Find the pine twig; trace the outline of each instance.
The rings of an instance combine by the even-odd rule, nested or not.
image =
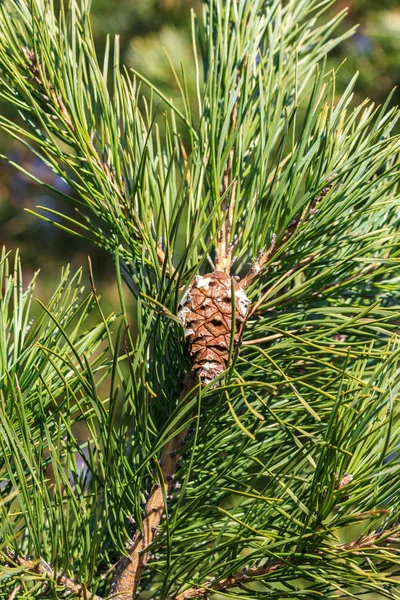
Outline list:
[[[399,528],[398,526],[386,531],[378,529],[378,530],[370,534],[366,535],[362,535],[357,539],[347,543],[337,546],[338,549],[347,551],[356,550],[362,550],[376,545],[377,543],[382,542],[390,541],[392,543],[400,543],[400,538]]]
[[[262,252],[258,258],[253,264],[246,275],[242,280],[241,285],[245,289],[253,283],[263,271],[266,265],[272,257],[276,255],[279,250],[295,235],[301,225],[306,223],[309,219],[316,211],[320,203],[332,188],[333,183],[330,183],[321,190],[305,208],[302,213],[293,219],[289,224],[284,234],[281,239],[279,244],[276,243],[276,235],[273,234],[270,246],[266,251]],[[330,181],[337,175],[333,175],[328,179]]]
[[[208,587],[198,586],[200,587],[195,586],[186,590],[182,593],[175,596],[170,596],[165,600],[190,600],[194,598],[206,597],[210,594],[218,592],[224,592],[231,588],[239,587],[250,579],[262,575],[266,575],[283,567],[286,563],[277,561],[268,565],[259,566],[252,569],[244,570],[238,574],[225,578],[214,584],[212,582]]]
[[[222,193],[226,195],[223,205],[225,213],[224,221],[218,235],[218,244],[215,257],[215,270],[229,274],[232,263],[232,256],[233,248],[230,242],[231,232],[236,200],[237,179],[231,182],[231,174],[234,156],[234,149],[232,148],[229,155],[223,178],[222,189]],[[232,130],[235,130],[237,119],[237,108],[235,104],[232,113],[231,122]],[[231,187],[230,192],[228,187]]]
[[[164,497],[168,495],[173,483],[173,477],[177,467],[179,450],[187,435],[188,427],[173,437],[163,448],[160,459],[160,465],[163,481],[162,485],[155,483],[151,491],[150,496],[145,506],[142,527],[143,533],[138,529],[130,544],[129,555],[122,557],[117,567],[110,589],[110,596],[115,600],[131,600],[136,598],[138,588],[149,558],[149,553],[147,549],[156,536],[164,511]],[[191,376],[187,376],[179,400],[182,401],[195,386],[197,382]]]
[[[191,600],[197,598],[204,598],[211,594],[218,592],[224,592],[236,587],[241,587],[245,582],[258,577],[267,575],[290,564],[296,564],[294,559],[289,558],[284,561],[275,561],[249,569],[245,569],[236,575],[232,575],[219,581],[215,584],[211,582],[206,586],[194,586],[177,595],[167,597],[167,600]],[[382,531],[378,530],[371,534],[361,536],[354,541],[336,546],[334,550],[343,551],[361,551],[373,547],[380,542],[400,543],[399,527],[398,526],[388,531]],[[317,554],[322,554],[319,550]]]
[[[79,143],[77,139],[76,130],[72,116],[63,100],[61,94],[57,93],[52,83],[47,80],[45,76],[44,69],[39,58],[32,48],[22,47],[22,52],[27,62],[27,67],[31,75],[32,79],[39,88],[42,100],[53,107],[58,113],[59,119],[65,124],[72,139]],[[122,200],[121,209],[128,211],[129,208],[126,202],[126,195],[125,190],[117,180],[115,173],[104,158],[104,156],[100,157],[91,137],[88,141],[88,145],[95,161],[100,167]],[[163,268],[166,259],[164,250],[158,244],[157,249],[157,257],[160,267]],[[133,216],[136,223],[136,235],[143,240],[142,232],[143,226],[137,215],[130,213]]]
[[[9,599],[7,600],[16,600],[17,596],[19,593],[21,589],[21,584],[18,584],[14,589],[9,597]]]
[[[103,600],[101,597],[88,591],[86,587],[80,584],[63,574],[55,572],[53,568],[46,562],[42,558],[36,561],[29,558],[24,558],[11,551],[5,551],[4,554],[10,567],[19,567],[32,574],[36,574],[41,576],[48,581],[52,581],[63,587],[68,594],[75,594],[76,597],[83,600]],[[17,596],[13,596],[18,589],[18,585],[11,595],[9,600]]]

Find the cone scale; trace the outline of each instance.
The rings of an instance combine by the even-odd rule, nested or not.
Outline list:
[[[212,273],[195,277],[180,303],[178,315],[184,326],[188,355],[191,363],[193,376],[199,377],[204,386],[209,384],[227,368],[232,331],[232,277],[218,270]],[[250,302],[240,284],[239,278],[234,277],[233,282],[235,313],[235,323],[234,340],[237,345],[239,341],[240,329],[247,315]]]

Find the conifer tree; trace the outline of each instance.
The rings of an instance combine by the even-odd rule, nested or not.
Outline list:
[[[400,535],[399,376],[399,138],[394,132],[399,109],[369,103],[352,107],[353,79],[340,99],[335,94],[335,72],[325,72],[325,57],[345,36],[334,36],[344,12],[329,20],[330,0],[204,0],[202,15],[191,18],[196,99],[188,96],[186,69],[173,72],[182,98],[178,105],[142,75],[120,65],[118,38],[108,41],[100,63],[92,41],[88,0],[68,0],[57,11],[51,0],[4,0],[0,6],[0,96],[15,109],[15,119],[0,117],[0,129],[24,144],[68,184],[76,216],[38,207],[41,217],[99,246],[113,257],[120,304],[109,318],[104,314],[91,267],[89,292],[84,296],[80,276],[64,272],[50,302],[33,311],[34,282],[24,287],[19,259],[12,266],[5,250],[1,256],[0,383],[0,600],[77,598],[102,600],[222,598],[325,598],[376,597],[399,598],[398,559]],[[126,311],[126,296],[134,297],[134,315]],[[90,311],[97,315],[98,325],[85,324]]]

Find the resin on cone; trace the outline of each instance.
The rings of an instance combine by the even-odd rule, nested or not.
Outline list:
[[[232,278],[223,272],[216,271],[205,275],[195,277],[180,303],[178,315],[184,326],[188,352],[192,367],[192,371],[195,376],[200,378],[203,385],[208,385],[226,369],[229,355],[232,325]],[[234,341],[238,344],[240,328],[246,317],[250,302],[240,284],[240,279],[234,276],[233,281],[235,309],[235,322]]]

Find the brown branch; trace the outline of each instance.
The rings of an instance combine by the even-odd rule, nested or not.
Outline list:
[[[244,569],[239,573],[223,579],[216,583],[210,581],[209,585],[194,586],[174,596],[170,596],[165,600],[189,600],[201,597],[206,597],[210,594],[218,592],[223,592],[227,591],[231,588],[240,587],[246,582],[257,577],[269,575],[269,574],[290,564],[295,564],[295,558],[289,558],[284,561],[277,560],[251,569]],[[371,534],[362,536],[351,542],[335,546],[332,550],[345,551],[359,551],[373,547],[380,542],[400,543],[400,538],[398,526],[388,531],[378,531]],[[320,551],[314,553],[320,555]]]
[[[39,61],[33,49],[25,47],[22,47],[22,51],[28,62],[28,69],[31,74],[32,78],[42,91],[41,94],[42,98],[47,102],[51,99],[58,108],[61,113],[63,120],[67,125],[71,132],[74,133],[75,129],[70,114],[65,105],[61,96],[57,94],[51,82],[47,81],[43,75],[43,71]],[[47,89],[50,96],[50,98],[46,93]]]
[[[193,587],[186,590],[182,593],[175,596],[170,596],[165,599],[168,600],[191,600],[192,598],[205,597],[209,594],[217,592],[222,592],[226,591],[230,588],[239,587],[251,578],[271,573],[284,566],[286,563],[279,561],[256,567],[255,568],[241,571],[239,574],[230,576],[221,580],[217,583],[210,582],[210,586]]]
[[[188,427],[173,437],[163,448],[160,459],[160,466],[164,485],[154,484],[149,498],[144,509],[143,534],[138,530],[130,545],[129,556],[122,558],[118,565],[111,585],[110,596],[116,600],[132,600],[136,595],[139,584],[149,558],[149,554],[146,549],[156,536],[161,519],[164,512],[164,496],[168,495],[173,483],[173,476],[176,470],[179,450],[188,432]],[[91,594],[84,586],[67,577],[63,574],[56,574],[52,567],[41,559],[37,561],[20,557],[12,552],[6,552],[5,555],[9,564],[13,566],[21,567],[30,573],[35,573],[42,576],[63,586],[68,593],[73,593],[79,598],[85,600],[103,600],[100,596]],[[196,385],[196,381],[187,375],[179,400],[183,400]]]
[[[72,138],[76,140],[76,130],[72,116],[65,104],[61,95],[57,93],[52,83],[45,78],[45,73],[40,60],[32,49],[26,47],[22,47],[22,52],[27,61],[27,67],[31,75],[32,79],[39,87],[42,99],[47,103],[51,102],[53,107],[58,111],[58,118],[65,123]],[[106,177],[112,184],[122,200],[120,207],[128,212],[130,208],[126,200],[126,195],[125,190],[118,181],[114,170],[109,165],[103,156],[99,155],[91,136],[87,142],[93,155],[94,161],[100,166]],[[136,222],[136,235],[143,241],[142,229],[143,231],[143,224],[136,215],[130,212],[128,216],[132,216]],[[163,267],[165,262],[165,253],[159,245],[157,247],[157,258],[160,266]],[[78,145],[81,142],[77,141]]]
[[[138,529],[129,547],[129,555],[122,557],[117,567],[110,589],[110,598],[117,600],[130,600],[135,599],[142,575],[149,559],[149,553],[147,549],[157,535],[159,526],[164,512],[164,498],[168,495],[173,484],[173,477],[177,467],[179,450],[187,435],[188,427],[173,437],[163,448],[160,459],[160,465],[162,476],[162,485],[155,483],[151,491],[150,496],[145,506],[142,527],[143,533]],[[198,383],[191,377],[187,376],[180,397],[181,402]]]
[[[74,593],[79,599],[88,600],[103,600],[101,597],[88,591],[86,587],[78,583],[65,575],[60,573],[56,573],[52,567],[42,559],[36,560],[21,557],[12,551],[5,551],[4,553],[8,566],[22,568],[30,574],[36,574],[42,577],[48,581],[52,581],[59,585],[64,587],[65,591],[70,594]],[[14,590],[10,597],[11,600],[16,590]]]
[[[233,217],[236,203],[236,198],[237,180],[231,181],[231,176],[234,154],[233,147],[230,152],[227,164],[225,168],[221,190],[222,194],[227,194],[223,204],[223,209],[225,214],[224,221],[218,235],[218,244],[215,256],[215,270],[229,274],[232,263],[232,259],[233,247],[230,241],[232,230]],[[237,107],[234,105],[231,118],[231,125],[233,131],[236,127],[237,115]]]
[[[341,489],[353,481],[354,478],[353,477],[350,473],[345,473],[342,478],[335,483],[335,489]]]
[[[91,258],[88,254],[87,260],[88,258],[89,281],[90,280],[91,287],[94,298],[97,299],[97,292],[94,279],[92,263]]]
[[[340,550],[350,551],[351,550],[362,550],[376,545],[376,543],[389,541],[392,543],[400,543],[400,538],[399,527],[398,526],[386,531],[382,531],[378,530],[368,535],[362,535],[357,539],[347,543],[335,547]]]
[[[218,236],[218,246],[216,251],[215,264],[215,270],[229,274],[232,262],[232,246],[229,242],[232,230],[232,223],[236,199],[236,195],[237,181],[232,182],[230,194],[229,195],[230,177],[233,161],[233,157],[234,153],[232,149],[229,155],[229,160],[225,172],[223,180],[222,192],[227,194],[227,198],[224,202],[225,218]]]
[[[264,269],[266,264],[270,259],[276,253],[277,249],[275,248],[276,244],[276,236],[277,235],[273,234],[270,246],[267,251],[261,253],[257,259],[251,266],[248,272],[245,276],[241,281],[241,284],[244,290],[251,285],[254,281]]]
[[[313,198],[308,204],[300,215],[296,216],[289,224],[279,243],[276,243],[276,235],[273,233],[270,246],[266,251],[262,252],[255,262],[253,263],[248,272],[242,280],[240,285],[245,289],[254,282],[263,271],[267,263],[285,246],[303,224],[305,224],[316,211],[320,203],[332,188],[333,183],[330,183],[322,189],[320,193]],[[336,175],[331,175],[328,180],[332,180]]]
[[[15,600],[21,589],[21,584],[18,584],[10,595],[8,600]]]

